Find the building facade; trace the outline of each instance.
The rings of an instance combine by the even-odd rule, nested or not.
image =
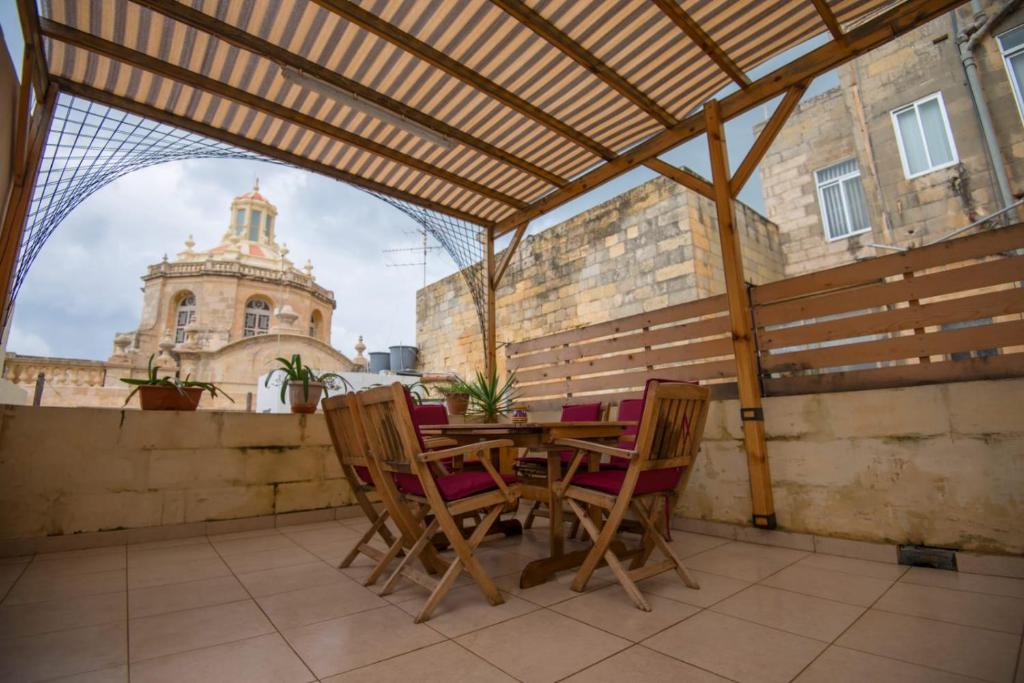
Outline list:
[[[1000,11],[1015,4],[1001,0],[968,4],[837,69],[841,85],[799,105],[761,164],[766,216],[779,226],[787,276],[811,272],[939,239],[1017,201],[1024,191],[1024,11]],[[980,113],[968,82],[961,46],[973,38],[967,68],[976,69],[980,100],[990,113],[995,154],[989,153]],[[1001,196],[996,168],[1004,169],[1010,197]],[[1000,219],[1016,222],[1022,214],[1013,210]]]
[[[276,365],[274,358],[299,353],[308,366],[339,371],[356,371],[366,364],[360,353],[353,361],[331,346],[331,324],[336,305],[334,293],[317,284],[310,261],[300,270],[289,259],[287,246],[276,239],[277,208],[259,192],[258,181],[253,190],[232,199],[228,226],[217,246],[199,252],[190,234],[177,257],[149,266],[143,280],[143,302],[140,323],[136,330],[114,334],[113,353],[105,362],[7,355],[3,377],[26,388],[34,385],[40,372],[45,374],[43,405],[120,406],[128,392],[120,378],[143,376],[151,356],[163,375],[176,372],[223,386],[237,402],[203,400],[202,407],[245,409],[247,393],[255,391],[257,378]]]

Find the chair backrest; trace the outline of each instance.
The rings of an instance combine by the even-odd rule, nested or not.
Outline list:
[[[373,472],[376,468],[368,455],[368,446],[360,415],[358,400],[353,392],[324,399],[322,404],[329,433],[344,476],[352,487],[368,484],[377,487],[379,475],[374,476]]]
[[[589,422],[600,421],[602,417],[602,403],[588,403],[586,404],[571,404],[562,406],[560,422]]]
[[[640,470],[679,469],[685,475],[680,477],[680,484],[687,479],[700,445],[708,413],[710,392],[708,388],[689,383],[666,383],[655,381],[649,384],[646,392],[645,403],[635,448],[638,455],[631,460],[630,468]]]
[[[389,386],[370,389],[360,392],[358,396],[371,455],[382,469],[394,472],[410,472],[418,454],[424,451],[421,438],[411,418],[411,409],[404,387],[396,382]]]
[[[631,450],[636,440],[636,436],[639,429],[639,422],[642,416],[644,404],[643,399],[624,399],[619,403],[617,417],[617,421],[627,421],[636,422],[636,424],[626,427],[621,434],[618,441],[618,447]]]

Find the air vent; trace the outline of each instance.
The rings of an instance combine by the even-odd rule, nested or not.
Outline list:
[[[917,545],[899,545],[898,550],[898,563],[904,565],[957,571],[956,558],[956,551],[951,549]]]

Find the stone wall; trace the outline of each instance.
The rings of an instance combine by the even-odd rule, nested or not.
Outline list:
[[[498,343],[518,341],[638,313],[724,292],[716,214],[713,202],[661,177],[641,185],[545,231],[524,239],[503,279],[497,298]],[[482,366],[483,350],[480,328],[472,297],[459,272],[417,292],[417,338],[421,368],[431,371],[454,370],[462,375]],[[737,203],[737,218],[748,280],[760,284],[782,277],[782,260],[777,227],[746,206]]]
[[[0,416],[0,540],[111,530],[180,525],[345,506],[353,501],[331,445],[323,415],[271,415],[210,412],[161,412],[123,411],[93,408],[37,408],[3,405]]]
[[[996,553],[1024,553],[1024,426],[1019,401],[1024,394],[1024,379],[1013,379],[855,392],[766,398],[764,407],[774,498],[779,527],[791,531],[880,542],[922,544]],[[713,402],[701,454],[678,511],[685,517],[749,525],[751,516],[749,481],[736,400]]]
[[[965,81],[950,15],[945,15],[837,69],[841,86],[800,104],[772,146],[761,165],[766,214],[780,229],[788,276],[817,271],[862,258],[888,253],[869,244],[914,245],[949,233],[1001,208],[974,105]],[[908,180],[903,171],[891,111],[937,92],[941,92],[960,163]],[[976,53],[983,87],[1014,194],[1024,193],[1024,127],[994,35],[1024,23],[1023,9],[1013,12],[982,40]],[[825,237],[814,172],[851,158],[858,162],[871,224],[870,232],[829,242]],[[959,11],[960,28],[971,22],[968,4]],[[998,3],[984,2],[990,13]]]

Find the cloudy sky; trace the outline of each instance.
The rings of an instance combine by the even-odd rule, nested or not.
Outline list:
[[[391,344],[415,344],[415,292],[422,284],[422,268],[388,266],[420,260],[417,253],[383,253],[387,250],[418,246],[417,224],[400,212],[357,189],[314,174],[273,164],[236,160],[197,160],[169,163],[135,172],[102,188],[71,213],[41,251],[20,292],[7,349],[22,354],[104,359],[111,354],[114,333],[136,329],[141,311],[141,277],[147,266],[182,250],[187,235],[193,234],[197,249],[207,249],[216,244],[228,224],[230,199],[248,190],[258,175],[262,192],[279,208],[277,239],[288,244],[291,259],[300,266],[311,257],[319,283],[335,292],[338,306],[333,319],[332,343],[344,353],[351,353],[357,337],[363,334],[370,350],[384,349]],[[530,233],[545,229],[655,176],[652,172],[640,168],[533,222]],[[773,104],[729,122],[730,159],[735,168],[752,141],[752,126],[766,117]],[[0,2],[0,26],[14,63],[20,66],[22,43],[15,2]],[[709,175],[704,139],[694,140],[662,158]],[[452,274],[456,266],[442,250],[433,250],[428,257],[427,282]],[[759,211],[763,207],[759,178],[756,174],[740,198]],[[807,98],[833,86],[836,78],[825,75],[814,84]],[[750,73],[755,78],[793,56],[787,55]]]

